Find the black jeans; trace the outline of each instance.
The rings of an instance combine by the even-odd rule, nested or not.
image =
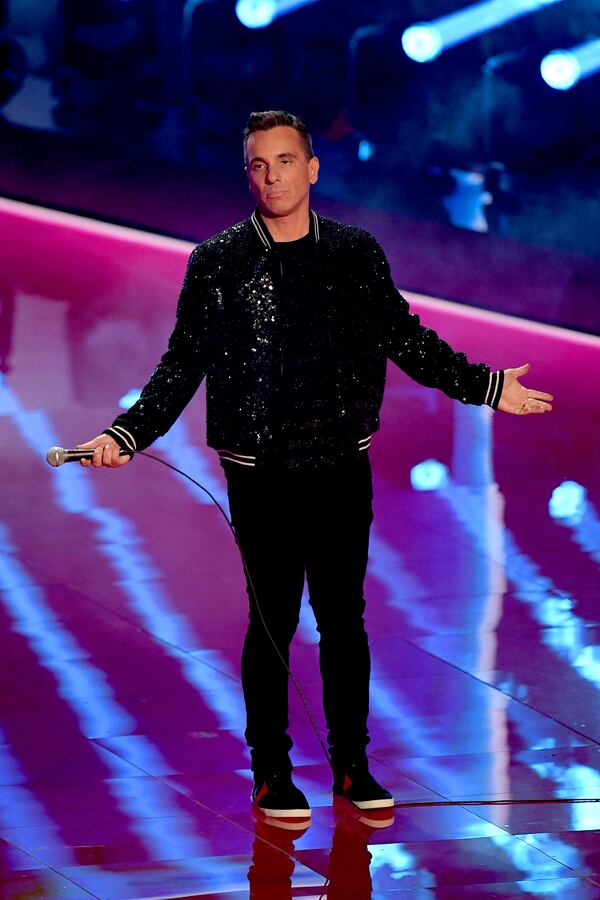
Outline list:
[[[369,739],[367,725],[369,699],[370,656],[363,618],[364,608],[363,585],[367,564],[369,532],[372,519],[372,482],[368,454],[363,450],[357,459],[341,461],[328,470],[300,472],[270,467],[246,467],[224,461],[232,519],[266,624],[287,664],[289,660],[289,648],[298,623],[305,573],[320,638],[320,668],[323,684],[323,704],[334,764],[362,758]],[[288,734],[288,676],[264,628],[249,586],[249,623],[242,654],[242,680],[247,717],[246,740],[251,749],[254,771],[289,765],[288,753],[293,744]]]

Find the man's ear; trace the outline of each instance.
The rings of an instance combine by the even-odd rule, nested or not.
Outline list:
[[[318,181],[319,165],[319,161],[317,157],[313,156],[309,161],[309,169],[310,183],[314,184]]]

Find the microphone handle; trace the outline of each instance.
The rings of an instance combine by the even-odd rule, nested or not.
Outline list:
[[[95,451],[91,449],[68,449],[64,451],[66,455],[65,462],[76,461],[84,459],[92,459]],[[124,456],[131,455],[130,452],[124,449],[120,449],[119,456]]]

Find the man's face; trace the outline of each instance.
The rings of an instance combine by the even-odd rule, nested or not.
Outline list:
[[[308,198],[311,184],[317,183],[319,163],[315,156],[308,160],[299,133],[291,126],[278,126],[266,131],[258,131],[251,134],[248,139],[246,149],[246,168],[250,189],[256,199],[259,210],[265,217],[281,217],[289,215],[305,207],[308,212]]]

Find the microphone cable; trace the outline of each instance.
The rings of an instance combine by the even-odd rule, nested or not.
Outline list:
[[[264,629],[293,685],[304,707],[314,732],[332,773],[334,773],[332,762],[308,701],[297,679],[286,662],[269,629],[259,603],[256,590],[234,528],[224,509],[208,488],[181,469],[161,458],[145,451],[135,451],[135,455],[139,455],[153,460],[174,471],[195,485],[207,495],[220,512],[232,535],[240,556],[247,581]],[[394,808],[446,807],[491,806],[515,806],[535,804],[554,805],[589,803],[600,803],[600,797],[564,797],[539,798],[527,797],[503,799],[495,798],[450,800],[439,798],[427,800],[394,802]]]

